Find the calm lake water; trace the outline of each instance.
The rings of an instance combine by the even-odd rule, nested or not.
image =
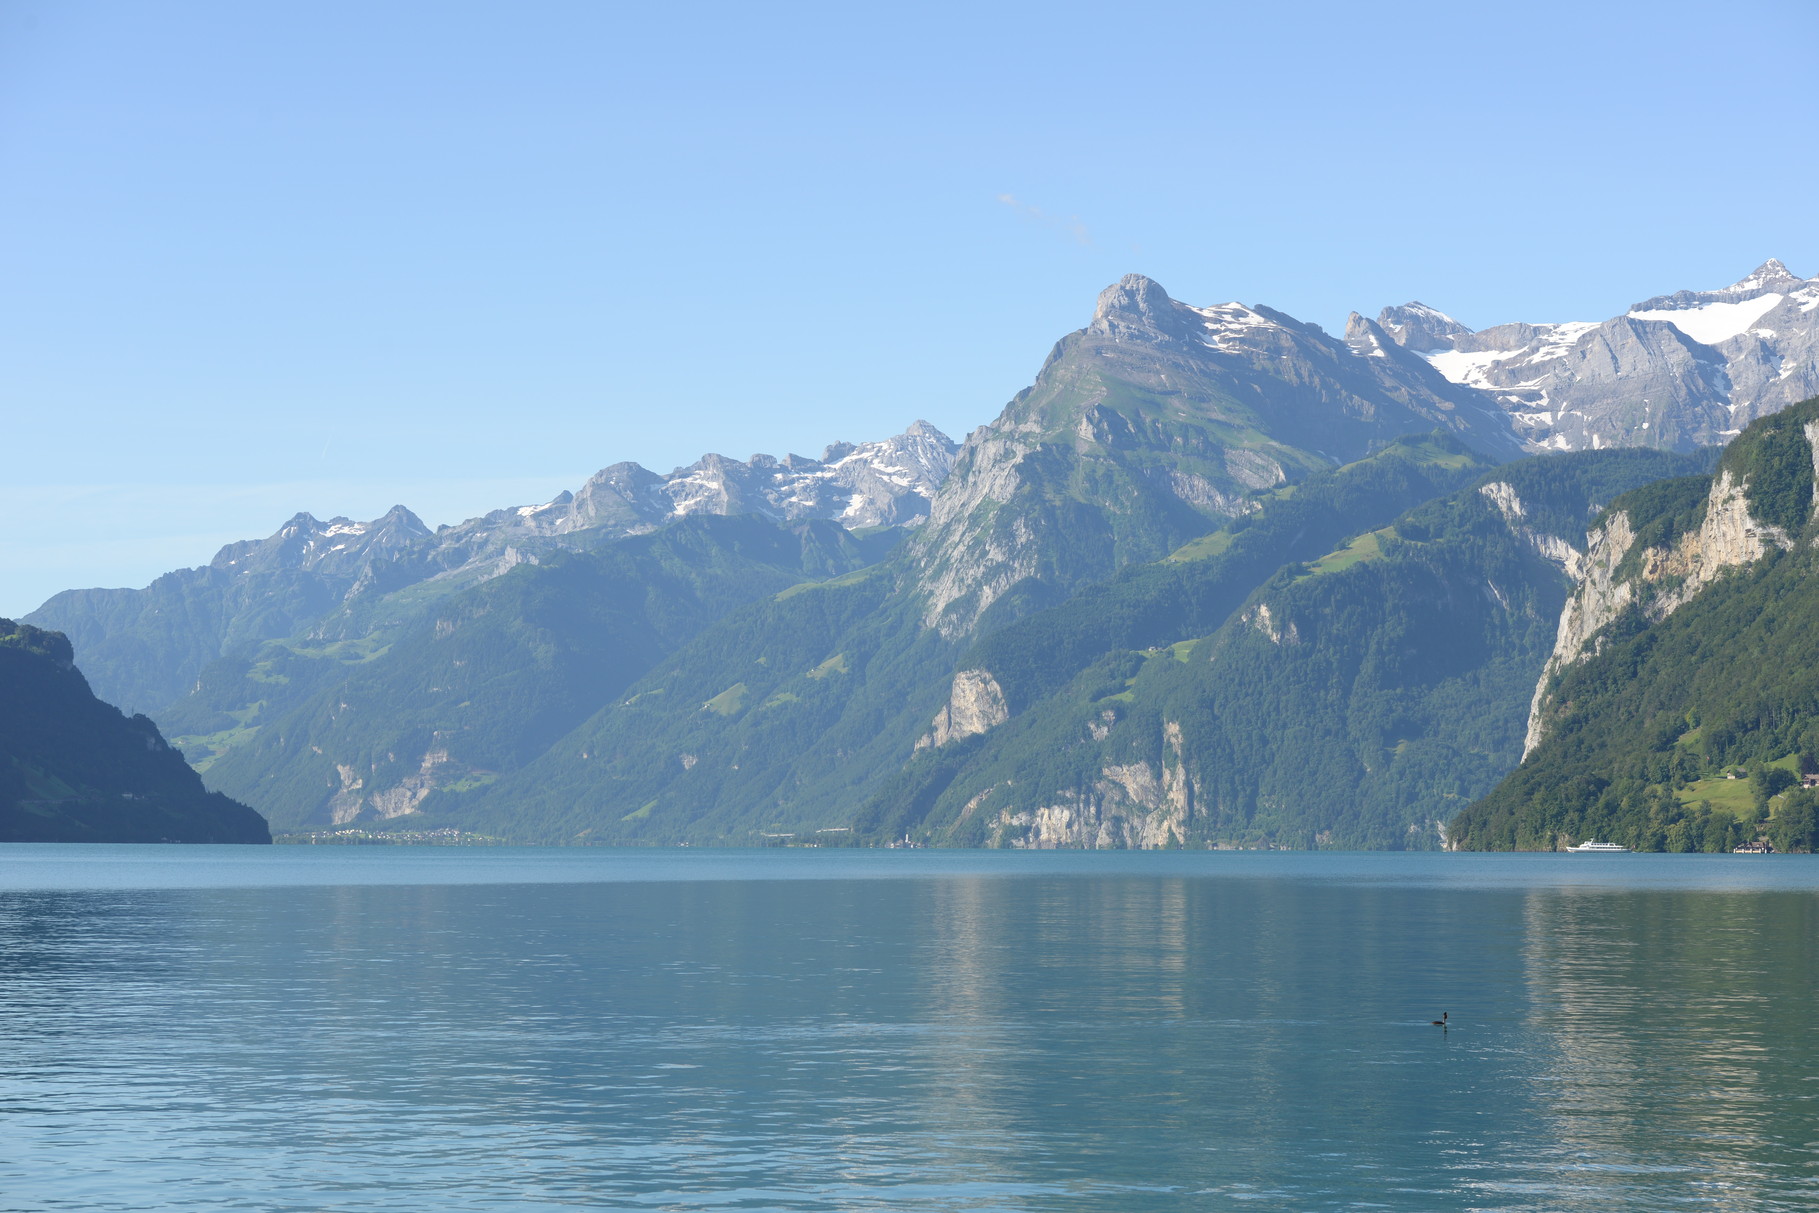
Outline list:
[[[0,846],[0,1210],[445,1210],[590,1209],[969,1210],[1812,1210],[1819,1207],[1818,857],[774,852],[12,846]]]

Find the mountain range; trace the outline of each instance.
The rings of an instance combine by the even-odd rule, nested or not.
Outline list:
[[[1383,336],[1424,359],[1450,381],[1488,395],[1506,410],[1514,429],[1532,449],[1581,450],[1603,447],[1648,446],[1684,451],[1700,446],[1721,445],[1750,422],[1819,393],[1819,278],[1801,280],[1772,258],[1732,285],[1715,291],[1681,291],[1645,300],[1603,322],[1512,323],[1476,332],[1420,302],[1383,310],[1374,325],[1353,314],[1347,333],[1354,348],[1380,349]]]
[[[297,516],[267,540],[229,545],[207,567],[172,572],[143,590],[68,590],[27,619],[67,633],[99,693],[158,720],[215,787],[258,807],[282,831],[364,824],[452,825],[534,842],[749,842],[779,838],[1048,846],[1263,845],[1442,846],[1444,822],[1515,766],[1562,605],[1590,563],[1585,528],[1615,497],[1710,466],[1702,450],[1815,390],[1818,285],[1772,262],[1727,289],[1653,298],[1602,324],[1504,325],[1478,333],[1419,303],[1351,319],[1343,340],[1263,305],[1188,306],[1137,274],[1106,288],[1086,326],[1058,342],[1031,385],[958,447],[924,422],[885,442],[831,446],[820,459],[711,456],[666,476],[619,463],[548,504],[507,508],[433,532],[401,506],[371,523]]]
[[[144,589],[80,589],[57,594],[29,616],[27,621],[66,632],[81,653],[85,671],[103,698],[134,711],[159,712],[190,691],[207,663],[251,645],[298,635],[322,645],[384,634],[398,613],[564,551],[588,551],[696,516],[749,516],[777,523],[829,521],[858,532],[912,525],[926,518],[930,500],[954,462],[955,444],[933,427],[919,421],[899,436],[883,441],[829,446],[821,459],[758,455],[743,463],[716,454],[662,476],[629,462],[605,467],[579,488],[543,504],[506,508],[433,532],[403,505],[368,523],[337,517],[324,522],[300,512],[267,539],[225,545],[207,566],[169,572]]]

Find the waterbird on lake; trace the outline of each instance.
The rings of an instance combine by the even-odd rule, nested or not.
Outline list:
[[[1450,1012],[1443,1012],[1442,1020],[1429,1021],[1434,1026],[1448,1027],[1447,1022]]]

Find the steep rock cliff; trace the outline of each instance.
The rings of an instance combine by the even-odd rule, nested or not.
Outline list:
[[[1632,612],[1638,624],[1659,623],[1729,572],[1753,564],[1772,552],[1791,550],[1816,498],[1814,466],[1819,465],[1819,422],[1811,418],[1815,405],[1811,401],[1757,423],[1726,452],[1715,475],[1651,486],[1615,502],[1589,533],[1586,556],[1573,571],[1576,584],[1561,615],[1555,645],[1533,696],[1523,755],[1531,755],[1546,737],[1556,710],[1554,687],[1563,669],[1597,654],[1606,638],[1624,626]],[[1762,517],[1763,512],[1774,512],[1778,522]]]

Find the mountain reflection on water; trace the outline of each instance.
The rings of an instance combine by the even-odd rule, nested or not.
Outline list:
[[[1530,894],[1523,950],[1529,976],[1529,1031],[1548,1048],[1533,1080],[1537,1102],[1560,1152],[1587,1160],[1580,1178],[1589,1207],[1618,1207],[1635,1192],[1639,1173],[1659,1177],[1647,1186],[1728,1208],[1771,1208],[1819,1201],[1813,1154],[1815,1051],[1807,1041],[1815,979],[1814,945],[1819,903],[1812,894],[1723,892],[1697,896],[1640,890],[1615,896]]]
[[[1739,857],[1201,856],[675,856],[655,879],[647,857],[568,853],[554,882],[469,883],[535,856],[401,856],[221,855],[207,880],[144,874],[150,848],[1,850],[0,941],[0,1206],[9,1209],[529,1209],[561,1206],[772,1209],[1482,1209],[1805,1208],[1817,1205],[1813,947],[1819,860]],[[93,868],[50,888],[45,857]]]

